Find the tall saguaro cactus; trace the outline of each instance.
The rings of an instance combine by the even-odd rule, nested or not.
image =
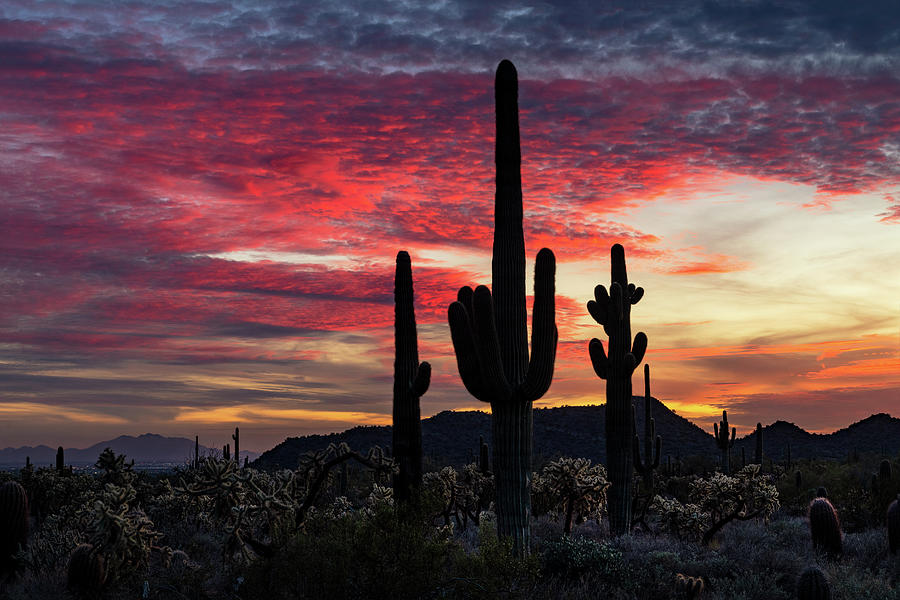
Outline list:
[[[394,495],[400,501],[408,499],[412,488],[418,488],[422,480],[422,439],[420,413],[420,397],[428,390],[432,368],[428,362],[419,363],[417,347],[417,336],[414,309],[413,287],[410,256],[407,252],[401,251],[397,253],[395,277],[395,350],[393,404],[393,457],[399,464],[399,471],[393,479]]]
[[[493,293],[485,286],[460,288],[457,301],[450,305],[448,315],[459,372],[466,389],[477,399],[492,404],[493,468],[495,478],[498,533],[512,538],[516,554],[527,554],[530,537],[530,488],[533,420],[532,403],[544,395],[551,385],[558,336],[555,321],[555,257],[549,249],[541,249],[536,257],[531,352],[529,357],[525,284],[525,258],[517,93],[517,72],[512,63],[504,59],[498,66],[495,79],[496,135],[495,158],[496,168],[495,223],[492,266]]]
[[[661,446],[661,437],[655,434],[655,421],[652,417],[652,399],[650,389],[650,381],[649,364],[645,363],[644,368],[645,391],[644,408],[644,458],[642,462],[640,451],[640,443],[637,433],[635,433],[633,444],[635,470],[643,476],[645,491],[652,496],[653,480],[653,471],[659,466]],[[655,441],[655,454],[654,451],[654,439]]]
[[[632,402],[632,374],[643,358],[647,347],[647,336],[642,332],[636,334],[632,343],[630,316],[631,307],[643,297],[644,289],[628,283],[624,249],[619,243],[611,247],[611,282],[609,291],[601,284],[594,289],[595,299],[588,302],[588,309],[592,317],[602,326],[609,337],[607,355],[601,341],[594,337],[589,344],[589,353],[595,373],[606,382],[606,431],[607,469],[609,476],[608,508],[611,535],[622,535],[628,533],[632,518],[632,497],[634,414]]]
[[[730,471],[730,449],[734,446],[736,433],[736,428],[732,427],[730,441],[729,438],[729,433],[727,415],[727,411],[723,410],[722,420],[718,425],[714,423],[714,435],[716,443],[721,452],[721,467],[723,474],[728,475]]]
[[[763,429],[762,425],[758,421],[756,428],[756,438],[755,442],[756,446],[755,451],[755,463],[762,466],[763,462]]]
[[[239,455],[240,453],[239,449],[240,441],[240,437],[239,428],[235,426],[235,432],[231,436],[234,441],[234,457],[235,465],[240,469],[240,459]]]

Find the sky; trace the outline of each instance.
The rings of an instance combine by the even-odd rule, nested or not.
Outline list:
[[[900,34],[897,2],[549,2],[524,4],[462,0],[421,4],[403,0],[334,2],[86,2],[6,0],[0,6],[0,447],[38,444],[84,446],[122,434],[199,435],[208,446],[222,446],[239,424],[244,448],[264,450],[291,436],[390,423],[393,373],[393,270],[397,250],[412,255],[420,358],[433,364],[432,386],[421,401],[422,413],[489,408],[468,395],[457,374],[446,310],[461,285],[489,284],[493,217],[493,72],[501,59],[510,58],[518,68],[527,271],[542,246],[556,254],[559,344],[553,385],[536,407],[603,403],[605,386],[589,365],[588,340],[606,337],[584,307],[598,283],[609,284],[609,247],[624,244],[630,279],[647,292],[632,312],[632,328],[648,334],[653,396],[710,431],[724,408],[740,434],[782,418],[812,431],[830,432],[879,411],[900,416]]]

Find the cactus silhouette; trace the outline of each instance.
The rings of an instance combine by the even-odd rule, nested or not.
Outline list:
[[[889,547],[891,554],[896,554],[900,549],[900,493],[897,497],[889,506],[886,513],[886,518],[889,542]]]
[[[193,469],[199,469],[199,436],[195,436],[195,443],[194,456]]]
[[[64,450],[62,446],[60,446],[57,451],[56,458],[56,469],[58,473],[62,473],[65,469],[64,462]]]
[[[530,490],[533,416],[531,404],[549,389],[552,379],[558,335],[555,320],[555,256],[546,247],[538,252],[535,269],[531,354],[529,358],[525,285],[525,257],[517,95],[518,84],[516,68],[505,59],[498,65],[495,80],[496,124],[495,162],[496,168],[495,222],[492,267],[492,291],[484,286],[460,288],[457,301],[450,305],[448,315],[459,372],[466,389],[477,399],[491,404],[493,455],[498,535],[512,537],[516,554],[527,554],[530,536]]]
[[[483,436],[479,436],[479,469],[482,474],[488,474],[491,472],[490,467],[489,452],[488,445],[484,441]]]
[[[650,389],[650,381],[649,364],[644,364],[645,389],[644,410],[644,454],[646,462],[641,459],[639,438],[635,433],[633,444],[635,470],[643,476],[644,486],[648,494],[652,494],[653,482],[653,472],[659,465],[661,446],[661,437],[655,434],[655,421],[652,417],[652,399]],[[649,459],[653,454],[653,460]],[[654,439],[655,441],[655,453],[654,450]]]
[[[828,499],[819,497],[810,502],[808,513],[812,542],[815,549],[820,550],[832,555],[840,555],[842,551],[842,537],[839,518],[837,512]]]
[[[892,477],[892,466],[890,460],[884,459],[880,462],[879,469],[879,481],[883,483],[889,482]]]
[[[637,304],[643,296],[644,289],[628,283],[624,248],[616,243],[611,249],[611,281],[609,292],[600,284],[594,290],[595,299],[588,302],[589,314],[602,326],[609,337],[607,355],[601,341],[595,338],[590,341],[589,352],[593,367],[598,377],[606,380],[606,433],[607,469],[609,477],[608,508],[611,535],[628,534],[632,519],[632,492],[634,428],[631,375],[642,360],[647,347],[647,336],[642,332],[636,334],[632,344],[630,314],[632,305]]]
[[[394,293],[395,303],[395,347],[393,405],[393,458],[397,461],[399,468],[393,479],[394,497],[399,501],[407,501],[413,488],[418,489],[422,481],[422,439],[420,409],[420,399],[430,385],[431,367],[428,362],[418,363],[417,336],[414,309],[414,298],[410,256],[406,251],[399,251],[396,258],[395,285]]]
[[[758,422],[756,428],[756,438],[755,442],[756,446],[755,453],[755,463],[762,466],[763,462],[763,429],[761,423]]]
[[[106,582],[108,575],[104,558],[100,552],[96,551],[92,544],[79,544],[70,556],[67,567],[67,585],[69,590],[86,597],[95,596]]]
[[[239,449],[240,437],[239,428],[235,426],[235,433],[231,436],[234,441],[234,460],[236,465],[240,468]]]
[[[17,481],[8,481],[0,485],[0,574],[12,568],[12,557],[20,546],[24,547],[27,541],[29,522],[28,518],[29,514],[28,497],[23,487]]]
[[[797,596],[798,600],[831,600],[832,596],[830,583],[824,572],[816,566],[810,566],[800,575],[797,581]]]
[[[718,425],[714,423],[714,436],[716,443],[720,450],[721,454],[721,467],[723,474],[730,474],[730,449],[734,446],[736,433],[736,428],[732,427],[730,439],[729,438],[729,433],[727,415],[727,411],[723,410],[722,420]]]
[[[680,600],[695,600],[701,597],[704,587],[703,579],[699,577],[686,576],[679,573],[676,577],[674,589],[676,598]]]

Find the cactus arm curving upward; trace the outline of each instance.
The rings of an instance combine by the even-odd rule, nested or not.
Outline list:
[[[393,455],[400,468],[393,481],[394,495],[400,501],[406,501],[410,496],[412,489],[420,487],[422,478],[422,445],[420,399],[430,385],[431,367],[428,362],[419,363],[417,345],[411,260],[407,252],[399,251],[396,260],[395,283],[395,350],[393,404]]]
[[[602,284],[595,287],[593,300],[589,301],[587,307],[590,314],[603,328],[608,336],[608,354],[599,338],[592,339],[589,345],[589,353],[595,373],[606,382],[606,427],[607,469],[611,485],[608,496],[611,535],[628,534],[632,519],[631,481],[634,469],[634,414],[631,377],[635,368],[642,361],[647,348],[647,336],[641,331],[632,340],[630,316],[631,306],[637,304],[643,296],[643,289],[628,283],[624,248],[616,243],[611,249],[611,283],[608,292]]]
[[[498,67],[495,80],[496,130],[495,158],[496,168],[495,222],[492,264],[492,291],[484,286],[461,288],[447,312],[460,376],[468,392],[478,400],[490,403],[492,408],[493,470],[495,476],[498,534],[512,537],[516,554],[527,554],[530,534],[530,491],[532,436],[532,402],[543,396],[551,385],[558,337],[555,321],[555,257],[546,247],[538,253],[535,268],[531,353],[529,358],[525,285],[525,250],[524,246],[520,142],[517,97],[518,83],[516,70],[510,61],[503,60]]]

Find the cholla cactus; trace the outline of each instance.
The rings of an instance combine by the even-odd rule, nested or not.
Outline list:
[[[445,526],[451,525],[453,520],[465,531],[470,520],[478,522],[482,512],[490,503],[489,499],[493,492],[494,478],[483,473],[476,464],[472,463],[463,468],[461,475],[452,466],[444,467],[441,471],[426,473],[423,479],[423,489],[441,503],[441,510],[437,515],[443,517]]]
[[[704,545],[708,545],[716,534],[732,520],[747,520],[759,517],[767,517],[779,509],[778,492],[768,477],[759,475],[759,465],[751,464],[732,476],[717,473],[707,479],[697,479],[690,484],[689,497],[696,501],[692,504],[683,505],[675,499],[665,499],[658,496],[654,499],[653,509],[659,513],[672,533],[679,536],[695,539],[699,537]]]
[[[606,505],[606,491],[610,484],[606,476],[606,469],[601,465],[592,465],[590,459],[564,457],[546,464],[539,475],[533,477],[532,489],[534,497],[535,515],[544,512],[553,512],[557,517],[564,516],[564,534],[570,535],[573,523],[578,524],[591,519],[600,520],[601,513]]]
[[[129,463],[125,462],[125,455],[117,455],[111,448],[107,447],[100,455],[94,466],[103,471],[102,480],[105,483],[109,483],[119,486],[124,486],[129,485],[135,480],[135,473],[133,472],[134,460]]]
[[[382,486],[376,483],[365,501],[365,506],[367,514],[373,514],[381,507],[390,507],[394,505],[394,491],[392,487]]]
[[[107,569],[109,579],[114,579],[128,570],[147,566],[152,549],[161,550],[156,544],[163,535],[155,531],[153,522],[140,510],[130,506],[136,495],[134,489],[129,486],[121,487],[107,483],[100,499],[94,502],[94,516],[88,528],[88,539],[97,553],[101,554]]]

